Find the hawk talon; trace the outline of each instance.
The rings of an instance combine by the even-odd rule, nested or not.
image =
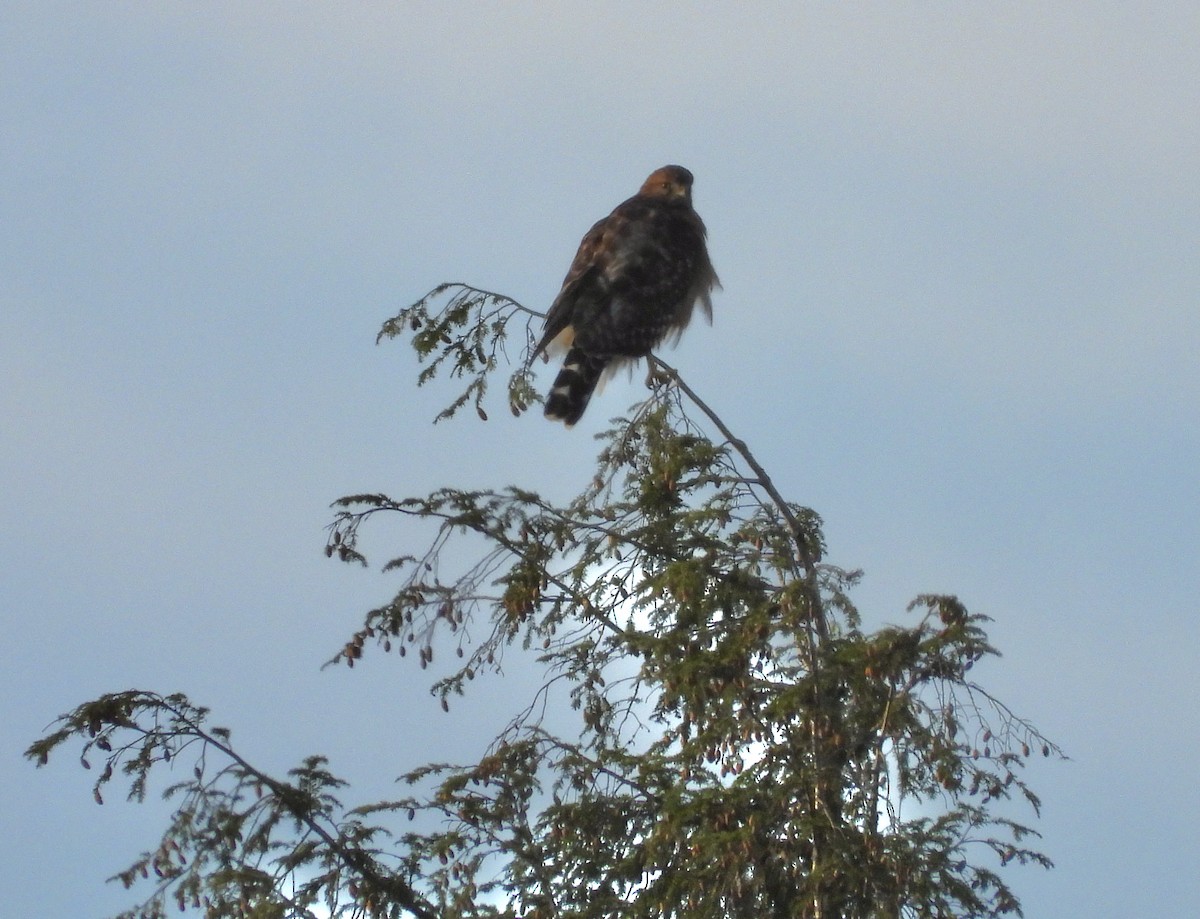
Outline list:
[[[653,390],[661,387],[666,388],[674,384],[675,380],[674,375],[652,364],[649,364],[647,370],[645,382],[646,387]]]

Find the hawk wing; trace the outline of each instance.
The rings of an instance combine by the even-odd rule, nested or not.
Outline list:
[[[620,216],[618,207],[613,213],[595,223],[584,236],[565,278],[562,286],[547,314],[543,336],[533,353],[533,358],[543,352],[557,352],[569,349],[574,339],[573,322],[576,304],[584,298],[594,303],[602,293],[602,279],[610,259],[612,248],[612,235],[624,221]]]

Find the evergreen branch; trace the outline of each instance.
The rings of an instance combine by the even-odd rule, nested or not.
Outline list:
[[[160,700],[164,707],[171,711],[181,723],[188,725],[194,736],[221,752],[247,774],[272,791],[291,815],[320,839],[346,866],[360,875],[372,889],[384,895],[419,919],[436,919],[437,911],[408,884],[399,878],[382,873],[367,854],[347,847],[315,819],[304,792],[257,769],[225,742],[190,719],[188,715],[166,700]]]
[[[804,570],[807,598],[811,613],[810,620],[820,642],[827,642],[829,638],[828,624],[823,602],[817,582],[817,562],[810,545],[806,529],[775,485],[769,474],[752,452],[744,440],[736,436],[724,421],[684,380],[677,370],[654,355],[649,355],[648,361],[686,395],[711,422],[754,472],[757,483],[769,496],[774,507],[787,523]]]
[[[713,424],[727,441],[740,455],[755,474],[755,482],[767,492],[774,506],[788,524],[791,530],[806,573],[811,576],[815,573],[816,561],[809,545],[805,529],[764,468],[751,451],[745,441],[735,436],[723,420],[683,379],[677,370],[655,355],[648,355],[648,361],[682,391]]]

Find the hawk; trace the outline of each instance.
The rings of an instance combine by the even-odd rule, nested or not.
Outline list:
[[[668,165],[654,171],[635,194],[598,222],[585,234],[562,286],[547,315],[543,336],[532,354],[566,352],[565,360],[546,399],[544,416],[572,426],[581,418],[602,375],[648,354],[668,337],[677,342],[698,303],[710,323],[712,318],[711,291],[720,284],[706,251],[706,228],[691,204],[692,173],[679,165]]]

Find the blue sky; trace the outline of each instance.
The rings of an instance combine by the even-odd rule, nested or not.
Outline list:
[[[1192,4],[836,5],[761,4],[720,10],[673,4],[59,4],[9,3],[0,14],[0,528],[0,691],[6,702],[0,729],[0,866],[12,915],[83,916],[115,912],[131,901],[105,879],[155,839],[162,808],[91,804],[87,778],[67,756],[36,772],[19,754],[55,715],[102,692],[132,687],[187,691],[264,767],[283,771],[309,752],[327,752],[364,801],[391,793],[390,778],[424,759],[467,756],[529,683],[519,671],[447,720],[410,662],[377,657],[351,672],[318,669],[390,589],[388,577],[328,562],[321,551],[331,500],[362,489],[414,494],[444,484],[521,485],[564,496],[584,483],[596,447],[589,435],[638,394],[638,380],[615,380],[572,433],[537,417],[428,426],[447,391],[414,391],[412,359],[400,345],[373,346],[380,322],[442,280],[467,280],[543,309],[554,295],[582,233],[664,162],[689,166],[722,283],[713,328],[695,325],[669,359],[754,448],[786,494],[823,514],[833,562],[867,570],[858,601],[873,621],[900,621],[913,594],[951,591],[996,619],[991,636],[1004,653],[980,678],[1067,749],[1070,762],[1037,764],[1027,776],[1046,804],[1040,827],[1056,871],[1010,870],[1029,916],[1186,915],[1200,897],[1195,830],[1200,800],[1190,767],[1200,754],[1193,672],[1198,641],[1200,458],[1200,13]],[[404,533],[379,527],[369,549],[404,551]]]

